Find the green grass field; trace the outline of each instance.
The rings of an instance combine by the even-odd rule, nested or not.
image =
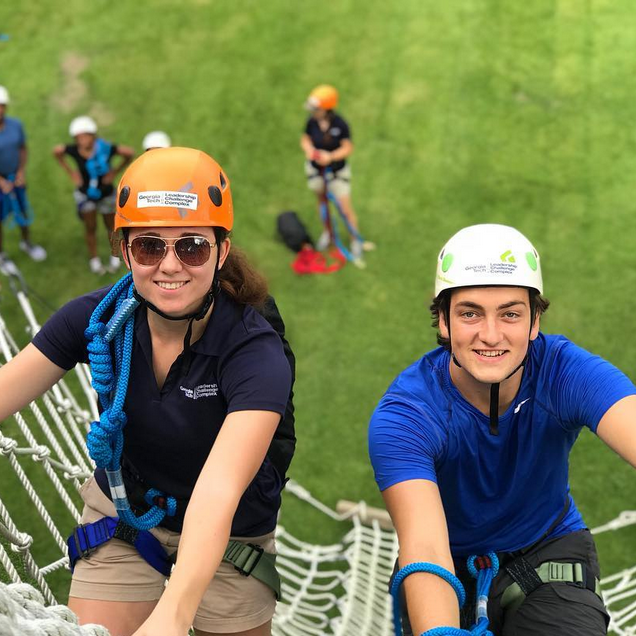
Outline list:
[[[215,156],[231,177],[236,213],[235,240],[267,276],[286,323],[298,363],[296,391],[298,449],[290,475],[330,506],[342,497],[381,505],[366,453],[366,426],[373,408],[395,375],[436,343],[427,308],[432,294],[435,257],[448,236],[467,224],[490,221],[514,225],[530,237],[542,256],[546,293],[552,304],[543,324],[546,332],[562,333],[636,377],[636,352],[632,346],[636,296],[636,200],[632,193],[636,162],[634,87],[634,9],[628,0],[537,0],[533,3],[407,0],[396,3],[356,0],[327,3],[193,0],[135,2],[29,0],[0,4],[0,31],[11,37],[0,45],[0,83],[9,87],[13,100],[8,114],[22,118],[28,132],[30,197],[38,215],[32,233],[50,252],[45,264],[33,264],[17,250],[18,230],[5,229],[5,249],[15,257],[34,291],[51,307],[113,279],[89,274],[81,225],[74,212],[71,183],[50,156],[54,144],[67,141],[68,122],[77,114],[93,114],[105,138],[138,148],[146,131],[166,129],[175,144],[199,147]],[[310,88],[327,81],[341,90],[341,112],[351,122],[354,138],[354,200],[364,234],[379,245],[362,272],[350,266],[332,276],[296,277],[288,266],[294,256],[275,237],[275,219],[280,210],[297,209],[315,236],[320,229],[312,194],[306,189],[298,143],[306,115],[301,106]],[[591,528],[610,519],[636,502],[635,473],[590,434],[583,434],[571,459],[572,491]],[[316,542],[337,539],[343,531],[288,496],[281,521],[296,534]],[[633,562],[636,532],[627,529],[599,542],[606,573]],[[1,291],[0,310],[24,345],[27,341],[16,306],[6,288]],[[46,305],[34,302],[40,321],[50,313]],[[101,250],[107,254],[106,236],[100,227]]]

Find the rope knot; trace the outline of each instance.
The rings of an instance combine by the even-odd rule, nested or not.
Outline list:
[[[491,552],[480,556],[474,555],[470,557],[467,562],[467,567],[469,572],[473,578],[477,579],[480,573],[487,570],[492,570],[492,578],[496,577],[499,570],[499,560],[495,552]]]
[[[99,336],[103,336],[106,330],[106,325],[99,321],[95,321],[87,327],[84,333],[85,336],[88,341],[92,341],[95,337]]]

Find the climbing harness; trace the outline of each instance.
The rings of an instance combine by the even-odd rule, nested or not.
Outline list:
[[[102,193],[99,187],[100,178],[108,173],[110,169],[109,162],[112,146],[110,143],[98,137],[95,141],[94,154],[84,163],[89,176],[89,182],[87,190],[87,195],[90,200],[98,200],[102,198]]]
[[[602,599],[600,581],[588,571],[585,563],[578,562],[574,563],[545,562],[536,568],[532,568],[525,559],[520,559],[504,569],[513,578],[514,582],[506,588],[503,594],[500,605],[507,612],[515,612],[528,595],[544,584],[559,582],[571,584],[577,587],[588,589],[596,594]]]
[[[265,551],[262,547],[252,543],[246,543],[235,540],[230,540],[223,556],[223,561],[232,564],[239,573],[244,576],[252,576],[266,585],[274,591],[277,600],[281,600],[282,598],[280,577],[275,565],[276,559],[276,555]]]
[[[155,569],[165,576],[169,576],[173,563],[157,539],[148,531],[140,531],[125,524],[118,517],[104,517],[95,522],[87,524],[81,524],[76,527],[67,541],[69,556],[70,568],[73,572],[76,563],[79,559],[88,557],[100,546],[113,538],[120,539],[134,546],[142,557]]]

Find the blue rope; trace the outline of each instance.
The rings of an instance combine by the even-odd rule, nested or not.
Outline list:
[[[433,563],[423,562],[416,562],[403,567],[396,574],[391,585],[391,593],[393,600],[393,613],[395,636],[402,636],[402,629],[400,613],[400,608],[399,589],[404,579],[411,574],[418,572],[424,572],[437,575],[449,583],[454,590],[457,596],[460,608],[464,605],[466,596],[464,588],[461,582],[454,574],[442,567]],[[455,629],[453,628],[434,628],[437,629]],[[440,636],[443,632],[436,632]],[[434,636],[427,633],[427,636]],[[458,633],[463,634],[460,630]]]
[[[329,201],[333,202],[337,210],[340,214],[350,232],[352,231],[346,218],[343,213],[337,200],[329,191],[328,187],[327,172],[331,172],[328,168],[323,176],[325,191],[325,197],[320,204],[320,215],[324,226],[330,233],[336,247],[348,262],[355,260],[352,254],[345,246],[341,239],[338,227],[338,222],[332,215],[330,211]]]
[[[123,432],[127,419],[123,409],[129,382],[134,330],[134,312],[139,303],[133,296],[134,286],[130,272],[117,282],[93,312],[85,333],[88,343],[87,347],[92,378],[92,385],[98,394],[102,409],[99,421],[92,422],[87,437],[87,445],[90,455],[98,467],[106,470],[113,502],[120,518],[127,524],[139,530],[147,530],[159,524],[167,514],[172,517],[176,511],[176,500],[152,488],[145,496],[151,508],[142,517],[137,517],[131,510],[121,472],[121,459],[124,441]],[[103,314],[113,303],[115,307],[113,316],[106,326],[101,320]],[[154,504],[156,497],[163,497],[167,503],[165,509]],[[114,351],[114,364],[111,347]]]
[[[493,636],[491,631],[488,630],[489,623],[487,611],[488,596],[490,591],[491,584],[499,570],[499,561],[496,553],[491,552],[482,557],[470,556],[467,562],[468,571],[477,581],[476,623],[471,629],[471,633],[475,636]],[[475,560],[480,565],[479,570],[475,565]]]
[[[494,552],[490,552],[484,557],[470,556],[467,565],[469,573],[477,580],[477,599],[476,622],[470,630],[465,630],[452,627],[436,627],[422,633],[421,636],[493,636],[492,632],[488,631],[489,622],[487,614],[487,602],[492,581],[499,571],[499,564],[498,557]],[[460,609],[465,604],[465,591],[459,579],[446,569],[433,563],[418,562],[406,566],[400,569],[394,578],[391,587],[391,594],[393,598],[393,606],[394,628],[396,636],[402,635],[399,601],[399,588],[405,578],[415,572],[427,572],[441,577],[451,585],[457,595]],[[479,566],[479,570],[475,565],[476,560]]]

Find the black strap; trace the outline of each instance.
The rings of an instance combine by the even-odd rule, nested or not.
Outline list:
[[[549,527],[537,541],[526,547],[509,553],[507,553],[514,557],[519,557],[524,556],[545,540],[560,523],[564,519],[570,508],[571,502],[569,494],[566,494],[565,503],[560,513]]]
[[[490,429],[490,435],[499,436],[498,426],[499,406],[499,393],[500,383],[492,383],[490,391],[490,421],[489,425]]]
[[[536,571],[524,557],[519,557],[510,564],[505,567],[506,571],[510,576],[519,586],[523,593],[527,596],[543,584],[542,580],[539,576]]]

